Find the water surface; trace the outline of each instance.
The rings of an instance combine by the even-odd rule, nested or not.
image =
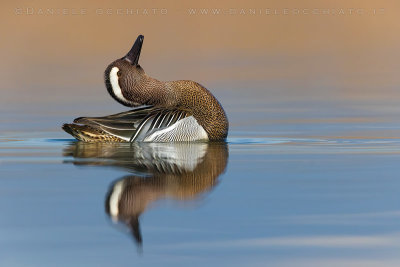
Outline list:
[[[395,266],[399,264],[400,232],[399,181],[400,138],[372,136],[365,131],[363,136],[330,136],[308,137],[302,134],[297,137],[263,136],[262,131],[255,133],[238,131],[231,133],[227,144],[154,144],[140,145],[118,144],[87,144],[70,139],[61,132],[20,133],[1,137],[0,143],[1,166],[0,171],[0,209],[2,213],[0,224],[0,262],[2,266],[129,266],[138,264],[148,266],[202,265],[263,266],[335,266],[376,265]],[[346,132],[346,124],[342,124],[342,132]],[[385,129],[392,128],[391,124],[386,124]]]

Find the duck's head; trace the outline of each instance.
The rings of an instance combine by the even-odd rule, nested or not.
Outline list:
[[[104,74],[105,82],[108,91],[113,98],[120,103],[126,106],[133,107],[147,104],[149,100],[148,93],[148,89],[145,85],[147,76],[139,64],[139,59],[144,37],[143,35],[139,35],[129,52],[123,57],[112,62],[106,69]]]

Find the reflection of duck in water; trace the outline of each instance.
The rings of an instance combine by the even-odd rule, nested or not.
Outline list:
[[[194,199],[211,190],[218,182],[218,178],[226,168],[228,156],[228,149],[226,144],[199,143],[161,144],[136,144],[132,146],[125,144],[95,144],[76,142],[66,149],[64,155],[74,157],[74,164],[82,164],[120,167],[134,173],[116,181],[111,185],[105,203],[107,213],[112,219],[128,226],[138,244],[142,244],[142,239],[139,226],[139,216],[157,200],[170,199],[185,201]]]

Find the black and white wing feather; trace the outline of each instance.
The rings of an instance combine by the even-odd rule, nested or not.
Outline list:
[[[145,139],[158,131],[160,131],[168,128],[187,117],[192,116],[189,112],[177,109],[162,109],[149,106],[144,106],[120,113],[101,117],[82,117],[75,119],[73,124],[64,124],[63,129],[78,139],[89,142],[97,142],[103,140],[125,142],[146,141]]]

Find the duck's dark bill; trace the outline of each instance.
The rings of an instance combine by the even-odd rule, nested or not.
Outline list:
[[[129,51],[125,57],[127,59],[134,65],[138,65],[138,63],[141,51],[144,38],[144,36],[143,35],[139,35],[136,40],[130,51]]]

